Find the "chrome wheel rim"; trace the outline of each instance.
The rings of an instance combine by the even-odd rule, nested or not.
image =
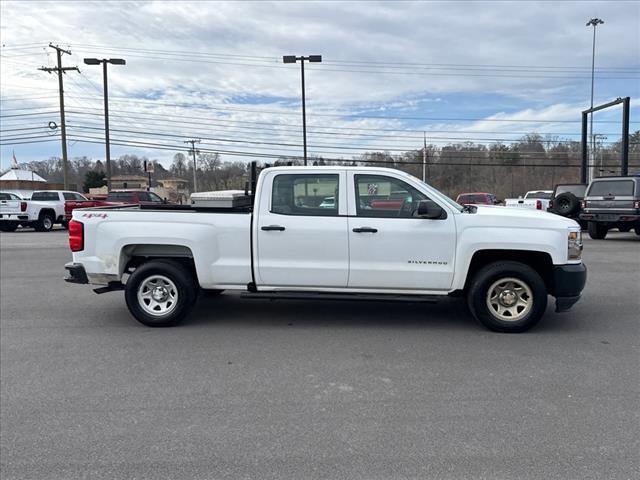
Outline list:
[[[164,316],[169,314],[176,308],[178,300],[178,291],[175,283],[165,276],[159,275],[154,275],[145,279],[138,288],[137,296],[140,307],[147,313],[154,316]]]
[[[524,281],[511,277],[500,279],[493,283],[489,288],[487,292],[486,303],[489,310],[493,316],[502,321],[511,322],[519,321],[523,318],[531,311],[533,304],[533,295],[531,289]]]
[[[50,217],[45,217],[43,220],[43,225],[47,230],[51,229],[53,225],[52,221]]]

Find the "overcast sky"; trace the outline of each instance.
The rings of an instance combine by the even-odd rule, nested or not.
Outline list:
[[[397,151],[421,147],[423,130],[429,143],[444,145],[457,139],[516,139],[521,133],[535,131],[579,140],[580,112],[590,104],[592,28],[584,25],[592,16],[606,20],[597,33],[595,104],[626,96],[632,96],[632,131],[640,128],[640,2],[228,2],[48,2],[2,1],[0,14],[2,127],[1,168],[7,168],[13,151],[20,162],[61,156],[60,144],[46,126],[52,121],[59,124],[56,77],[36,69],[55,64],[55,52],[47,46],[50,41],[72,51],[63,57],[64,66],[79,66],[81,71],[64,75],[69,129],[69,155],[103,158],[102,68],[82,64],[83,57],[125,58],[127,66],[109,66],[109,87],[113,145],[112,158],[128,152],[168,161],[187,138],[202,138],[201,149],[221,152],[224,160],[248,159],[252,155],[301,155],[300,65],[282,65],[282,55],[322,54],[323,63],[306,65],[309,153],[335,158],[361,153],[366,149]],[[593,132],[605,134],[611,142],[619,138],[620,108],[599,112]],[[116,145],[137,142],[138,147]]]

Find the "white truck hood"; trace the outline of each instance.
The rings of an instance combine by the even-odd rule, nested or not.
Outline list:
[[[563,228],[574,227],[579,228],[578,223],[573,220],[554,214],[544,211],[511,207],[478,205],[476,213],[463,215],[477,216],[484,221],[488,220],[487,216],[493,218],[492,225],[509,227],[510,226],[519,227],[523,226],[547,228]]]

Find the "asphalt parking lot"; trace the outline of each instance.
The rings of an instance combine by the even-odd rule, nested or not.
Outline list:
[[[603,241],[585,240],[584,258],[590,273],[583,299],[568,313],[554,315],[552,305],[536,330],[520,335],[495,334],[482,329],[466,313],[463,305],[452,299],[434,305],[343,302],[243,301],[233,294],[201,299],[190,320],[176,329],[149,329],[130,317],[121,292],[95,295],[89,287],[63,283],[63,266],[70,258],[65,231],[0,233],[1,475],[3,479],[217,479],[224,478],[289,479],[323,478],[352,479],[436,478],[441,479],[640,479],[640,236],[613,232]]]

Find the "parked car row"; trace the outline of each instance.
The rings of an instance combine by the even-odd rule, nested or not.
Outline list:
[[[590,184],[557,184],[553,191],[545,190],[528,191],[522,198],[505,199],[505,206],[515,208],[532,209],[549,212],[577,221],[583,230],[587,230],[592,239],[604,239],[610,229],[616,229],[623,232],[635,231],[640,236],[640,175],[617,177],[602,177],[594,179]],[[492,193],[464,193],[457,196],[457,202],[461,204],[490,205],[501,204]]]
[[[19,226],[33,228],[37,231],[44,232],[52,230],[55,224],[59,224],[66,229],[71,216],[74,209],[120,205],[159,204],[168,203],[153,192],[143,191],[113,191],[102,198],[95,198],[89,199],[84,195],[78,192],[58,190],[34,191],[30,199],[22,199],[13,193],[5,192],[0,192],[0,231],[7,232],[15,231]]]

